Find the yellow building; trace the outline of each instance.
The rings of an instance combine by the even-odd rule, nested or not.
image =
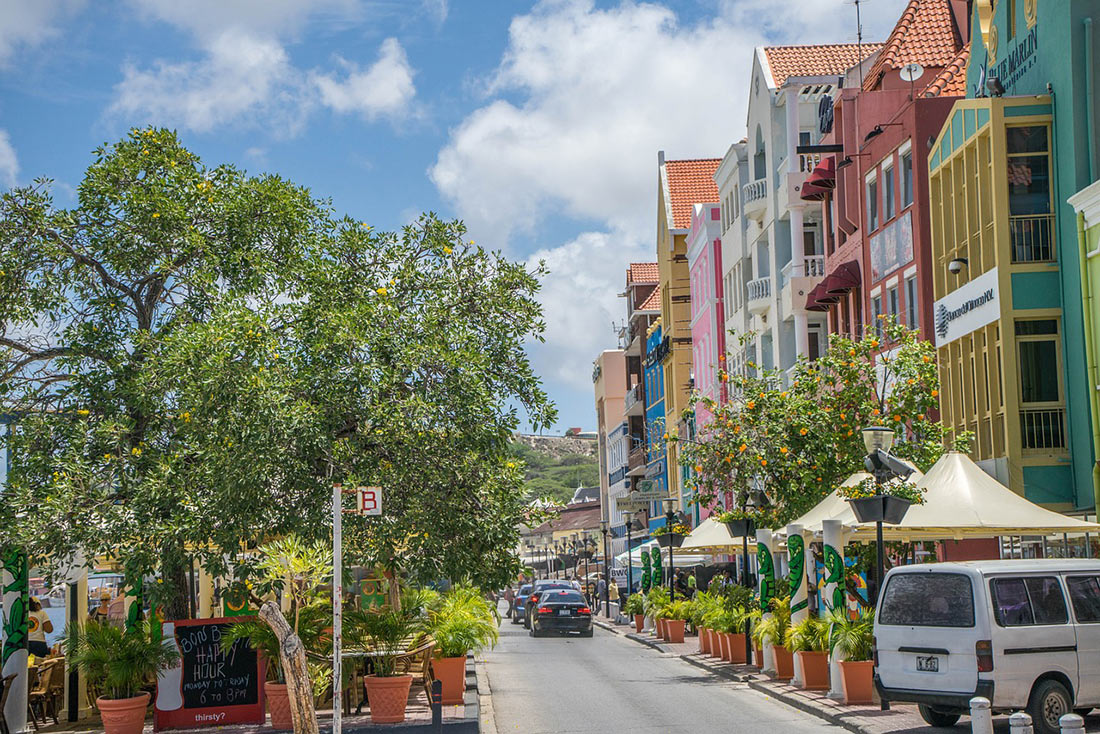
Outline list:
[[[722,159],[665,160],[662,150],[658,155],[657,256],[660,279],[663,340],[667,345],[663,359],[665,408],[665,429],[687,436],[687,426],[682,424],[682,412],[691,405],[689,397],[692,390],[692,352],[689,266],[687,256],[687,241],[694,203],[718,202],[719,194],[713,177]],[[669,495],[680,499],[678,511],[686,512],[690,493],[686,491],[684,468],[680,467],[677,444],[669,443],[667,450]]]

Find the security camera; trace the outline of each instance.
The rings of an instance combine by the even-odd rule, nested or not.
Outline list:
[[[961,272],[964,267],[968,265],[968,260],[965,258],[958,258],[951,260],[948,264],[948,269],[950,273],[957,274]]]

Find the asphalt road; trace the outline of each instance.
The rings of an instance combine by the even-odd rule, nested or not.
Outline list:
[[[694,734],[764,733],[787,734],[845,731],[773,700],[743,685],[715,678],[672,655],[665,654],[597,628],[593,638],[530,637],[524,628],[505,621],[501,627],[501,641],[485,658],[498,734],[521,731],[525,734],[579,734],[589,732],[690,732]]]

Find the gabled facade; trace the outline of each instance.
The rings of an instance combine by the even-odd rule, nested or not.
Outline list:
[[[623,491],[621,478],[613,484],[610,451],[612,434],[621,426],[626,392],[626,359],[622,349],[603,351],[593,364],[593,379],[597,425],[598,454],[600,483],[599,496],[605,521],[612,521],[616,516],[611,514],[612,504],[610,500],[613,495],[617,497]]]
[[[662,328],[662,323],[659,318],[649,329],[645,343],[645,413],[646,437],[645,452],[646,468],[642,478],[652,481],[659,492],[667,493],[669,484],[669,472],[667,443],[664,439],[666,414],[666,379],[664,366],[668,348]],[[647,519],[651,530],[664,524],[663,510],[659,502],[651,502]]]

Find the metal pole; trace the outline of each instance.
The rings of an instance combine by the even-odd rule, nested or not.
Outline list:
[[[342,598],[343,594],[342,579],[342,486],[334,483],[332,501],[333,523],[333,554],[334,558],[333,569],[333,707],[332,734],[341,734],[342,730],[342,609]]]
[[[672,528],[673,514],[670,503],[669,509],[666,514],[666,533],[669,543],[669,581],[670,599],[674,600],[675,596],[674,576],[675,576],[674,554],[672,538]]]
[[[610,619],[610,597],[609,590],[611,582],[609,555],[608,552],[608,530],[606,526],[602,529],[603,539],[603,546],[605,570],[605,580],[604,603],[605,615]]]
[[[877,542],[876,579],[875,597],[873,600],[869,599],[873,606],[877,607],[879,597],[881,596],[884,573],[884,555],[883,524],[881,520],[876,522],[876,544]],[[884,711],[890,710],[890,702],[886,700],[882,700],[880,704],[880,709]]]
[[[742,579],[742,584],[746,589],[750,589],[750,582],[748,570],[748,530],[743,536]],[[752,661],[751,622],[747,615],[744,622],[745,647],[746,663],[751,665]]]
[[[626,524],[628,539],[628,580],[627,599],[633,593],[632,572],[632,539],[631,535],[632,527],[632,521],[628,520]]]

